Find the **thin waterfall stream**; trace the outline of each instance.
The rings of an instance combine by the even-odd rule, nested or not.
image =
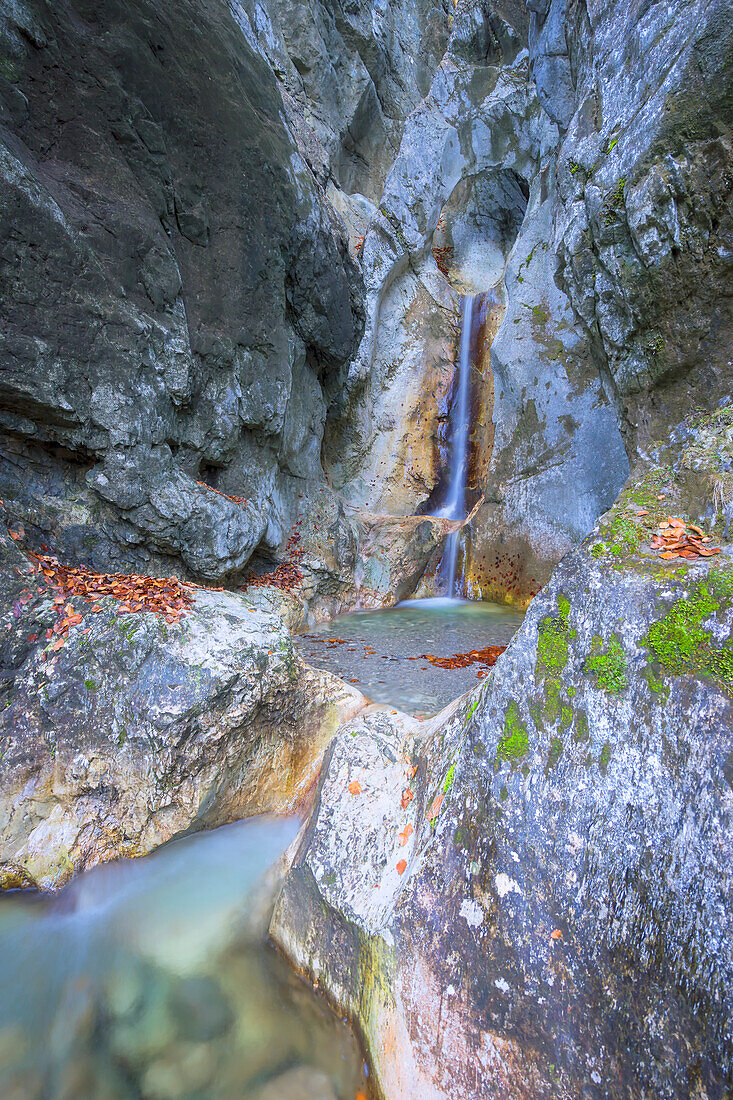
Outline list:
[[[505,648],[522,622],[523,614],[510,607],[463,598],[463,577],[458,568],[463,527],[450,533],[436,574],[444,593],[438,598],[408,599],[385,611],[359,611],[341,615],[293,639],[308,663],[332,671],[358,687],[376,704],[397,707],[420,718],[433,715],[486,676],[497,655],[490,650]],[[472,404],[471,379],[477,351],[473,337],[477,322],[481,322],[483,303],[496,310],[502,304],[497,287],[482,294],[464,295],[461,300],[459,350],[449,414],[446,491],[443,503],[432,515],[458,521],[466,520]]]
[[[471,340],[475,295],[465,295],[461,301],[461,321],[459,351],[457,366],[457,390],[449,412],[449,438],[448,489],[444,506],[434,514],[453,520],[464,520],[466,512],[466,486],[468,470],[468,457],[471,397]],[[445,551],[439,571],[446,581],[446,596],[450,598],[460,597],[456,590],[456,578],[461,528],[448,535]]]

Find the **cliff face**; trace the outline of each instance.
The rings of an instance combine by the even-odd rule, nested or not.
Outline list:
[[[289,534],[298,495],[309,482],[322,482],[320,451],[326,414],[344,367],[358,346],[364,316],[358,272],[323,186],[354,185],[348,157],[361,166],[360,184],[377,188],[390,141],[398,142],[401,125],[441,51],[442,9],[391,11],[406,41],[388,21],[370,38],[361,10],[345,14],[325,4],[312,25],[304,7],[273,4],[272,20],[256,6],[187,3],[170,12],[150,3],[28,5],[16,5],[0,17],[3,58],[0,86],[3,187],[0,218],[3,455],[0,488],[32,540],[99,567],[170,569],[214,581],[239,574],[255,548],[274,550]],[[400,70],[397,46],[424,59]],[[366,155],[376,141],[382,158],[370,166]],[[330,68],[318,63],[319,52],[332,55]]]

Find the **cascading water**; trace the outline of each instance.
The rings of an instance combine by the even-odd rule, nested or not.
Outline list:
[[[471,335],[475,295],[465,295],[461,302],[461,322],[459,352],[457,368],[457,391],[449,413],[449,435],[448,488],[445,503],[435,514],[452,520],[464,520],[466,511],[466,485],[468,469],[468,454],[471,384]],[[439,573],[445,578],[447,597],[455,597],[457,566],[461,529],[449,534]]]

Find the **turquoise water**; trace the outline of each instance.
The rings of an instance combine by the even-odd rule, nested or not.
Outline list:
[[[290,970],[265,940],[270,903],[260,884],[263,875],[295,836],[298,822],[271,819],[253,819],[173,842],[145,858],[109,864],[84,874],[56,896],[0,895],[0,1096],[5,1100],[293,1100],[300,1096],[318,1100],[353,1100],[358,1090],[365,1091],[361,1054],[352,1033]]]
[[[376,703],[388,705],[418,716],[428,716],[436,713],[454,699],[479,684],[483,666],[471,665],[463,669],[443,669],[419,658],[420,654],[448,657],[493,645],[507,645],[524,619],[522,613],[493,603],[447,599],[408,600],[389,610],[358,612],[340,616],[293,639],[309,664],[329,670],[355,685]]]

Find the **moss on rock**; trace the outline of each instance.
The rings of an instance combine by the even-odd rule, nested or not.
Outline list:
[[[692,674],[708,678],[733,691],[733,648],[728,641],[723,647],[717,643],[711,630],[703,625],[719,610],[729,608],[733,599],[733,568],[713,570],[706,579],[695,586],[689,596],[678,600],[671,606],[663,618],[651,625],[641,641],[651,652],[663,672],[672,675]],[[654,676],[654,690],[658,681]],[[648,681],[652,687],[652,680],[648,677]]]
[[[503,736],[498,745],[495,760],[495,768],[498,769],[502,762],[507,761],[513,766],[519,762],[529,751],[529,744],[526,725],[521,719],[517,703],[512,701],[506,709],[503,730]]]
[[[602,638],[595,636],[593,640],[591,653],[585,663],[586,669],[595,674],[598,686],[609,694],[620,694],[626,687],[628,682],[626,674],[627,658],[616,634],[612,634],[604,651]]]

